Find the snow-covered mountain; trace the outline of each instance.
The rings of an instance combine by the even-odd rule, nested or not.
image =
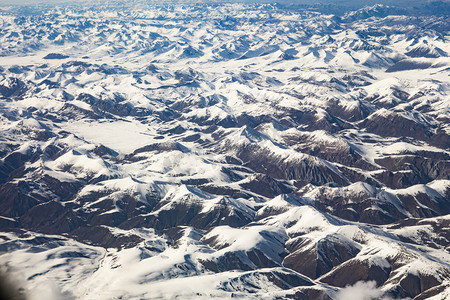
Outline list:
[[[31,299],[183,299],[240,297],[246,299],[350,299],[378,299],[385,298],[444,299],[450,296],[450,42],[448,17],[437,15],[411,15],[404,9],[377,5],[335,16],[311,9],[273,4],[141,4],[136,8],[105,1],[89,5],[3,6],[0,10],[0,264],[17,290]]]

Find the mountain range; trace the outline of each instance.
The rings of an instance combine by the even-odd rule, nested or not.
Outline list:
[[[133,8],[110,1],[92,5],[69,5],[1,6],[0,16],[0,263],[18,293],[29,299],[199,299],[236,297],[246,299],[350,299],[439,299],[450,297],[450,53],[448,16],[436,13],[417,15],[397,6],[375,5],[337,15],[319,9],[280,4],[204,3],[200,4],[152,3]]]

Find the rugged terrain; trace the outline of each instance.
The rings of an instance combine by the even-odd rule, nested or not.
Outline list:
[[[436,14],[412,15],[403,9],[377,5],[337,16],[310,9],[268,4],[241,4],[143,5],[139,8],[119,7],[115,3],[90,6],[0,6],[0,246],[2,269],[10,273],[20,291],[31,298],[82,299],[135,299],[237,297],[247,298],[346,299],[346,293],[377,298],[445,299],[450,296],[450,40],[448,18]]]

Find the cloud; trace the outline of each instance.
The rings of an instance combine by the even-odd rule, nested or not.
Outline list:
[[[365,281],[360,281],[355,283],[355,284],[351,286],[347,286],[339,291],[336,296],[336,300],[350,300],[348,299],[355,300],[394,300],[394,298],[387,296],[383,296],[384,292],[380,289],[376,287],[376,281],[371,281],[363,282]],[[410,299],[408,298],[404,298],[403,300]]]
[[[67,292],[63,292],[57,284],[51,281],[46,281],[48,282],[42,282],[34,288],[29,291],[27,299],[30,300],[46,299],[47,300],[63,300],[74,299],[73,295]]]
[[[345,300],[349,299],[358,300],[368,300],[377,299],[381,297],[383,293],[380,289],[377,289],[375,281],[371,281],[367,282],[359,281],[352,286],[348,286],[340,290],[337,295],[337,300]]]

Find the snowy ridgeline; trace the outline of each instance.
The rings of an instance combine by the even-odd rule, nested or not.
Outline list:
[[[98,299],[121,298],[134,299],[237,297],[245,298],[348,299],[350,294],[361,299],[395,298],[444,299],[450,295],[449,217],[450,207],[450,51],[447,19],[438,15],[409,16],[405,9],[378,5],[344,13],[338,16],[296,6],[234,4],[144,5],[138,10],[102,2],[94,5],[28,6],[0,6],[0,239],[1,265],[16,286],[32,299]]]

